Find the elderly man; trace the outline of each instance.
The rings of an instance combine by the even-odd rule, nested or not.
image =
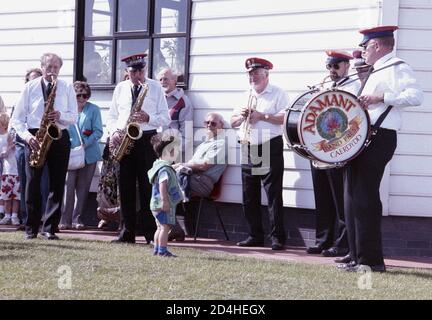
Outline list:
[[[193,107],[189,99],[181,88],[177,88],[177,76],[170,68],[166,68],[161,70],[157,77],[164,89],[170,115],[171,121],[167,127],[173,129],[178,130],[181,135],[182,141],[182,161],[185,161],[185,150],[188,150],[193,147],[192,142],[192,136],[188,137],[186,134],[186,128],[190,127],[190,135],[192,135],[193,127]]]
[[[350,250],[352,261],[338,266],[348,271],[370,270],[378,272],[385,272],[386,268],[384,263],[382,247],[381,226],[382,207],[379,189],[386,165],[392,158],[397,145],[397,131],[401,126],[401,116],[402,108],[421,105],[423,98],[423,94],[415,78],[412,68],[404,61],[395,57],[394,51],[394,31],[399,28],[395,26],[383,26],[359,31],[364,37],[360,44],[363,49],[363,56],[367,64],[372,66],[374,71],[366,82],[363,93],[359,98],[361,105],[368,111],[372,125],[372,129],[377,133],[373,135],[371,144],[357,157],[346,165],[344,181],[345,197],[345,210]]]
[[[63,62],[57,54],[47,53],[41,57],[41,64],[42,76],[26,83],[16,105],[12,118],[11,125],[25,142],[26,178],[26,202],[28,217],[26,221],[26,239],[33,239],[37,237],[42,216],[43,216],[42,235],[45,239],[52,240],[59,239],[55,234],[61,215],[61,209],[70,150],[70,142],[67,128],[76,122],[78,113],[76,96],[73,86],[58,78]],[[50,122],[57,125],[61,132],[60,138],[53,141],[46,154],[46,161],[49,173],[49,194],[46,207],[42,209],[41,202],[41,189],[40,185],[43,167],[31,166],[29,162],[30,154],[36,154],[42,146],[36,137],[38,130],[42,129],[44,117]],[[45,103],[53,102],[52,109],[45,115]]]
[[[264,233],[262,224],[261,203],[261,183],[263,183],[268,199],[268,209],[270,225],[270,236],[272,243],[272,250],[283,250],[286,239],[286,234],[284,229],[283,216],[282,186],[284,169],[282,127],[284,116],[284,111],[288,104],[287,96],[283,90],[269,83],[269,71],[274,67],[270,61],[260,58],[253,57],[246,60],[245,65],[251,87],[249,94],[250,108],[236,108],[231,118],[231,124],[233,128],[243,125],[244,132],[241,138],[243,154],[247,154],[246,160],[242,165],[242,178],[244,211],[250,230],[248,238],[238,243],[237,246],[262,246],[264,242]],[[249,129],[245,128],[243,124],[249,124]],[[257,158],[262,154],[262,162]]]
[[[311,165],[311,171],[314,189],[314,194],[316,210],[316,245],[307,249],[308,254],[321,254],[327,257],[345,256],[348,252],[348,243],[344,218],[343,181],[343,168],[318,169],[313,165]],[[360,81],[353,81],[348,75],[350,68],[350,61],[353,57],[347,52],[340,50],[327,50],[326,68],[332,81],[331,87],[347,91],[356,95],[360,86]]]
[[[209,113],[204,122],[204,127],[206,130],[206,139],[196,149],[192,158],[186,163],[178,163],[173,166],[178,171],[182,186],[185,192],[186,198],[190,198],[190,196],[210,196],[214,186],[219,180],[227,166],[227,154],[225,137],[223,132],[224,122],[223,117],[217,113]]]
[[[146,224],[144,235],[148,243],[152,240],[156,227],[149,208],[151,195],[151,186],[148,179],[147,174],[156,159],[156,155],[150,142],[151,137],[156,134],[158,128],[168,125],[170,120],[166,101],[163,90],[157,81],[146,78],[146,53],[132,55],[121,59],[127,65],[128,79],[119,83],[114,90],[111,107],[107,119],[107,125],[110,135],[111,150],[118,148],[122,138],[122,131],[126,126],[129,119],[139,124],[142,134],[140,138],[134,141],[133,146],[130,150],[120,161],[119,183],[121,212],[124,224],[120,236],[113,242],[135,243],[136,230],[136,186],[138,181],[140,207]],[[138,98],[142,95],[141,90],[145,90],[148,89],[144,100]],[[140,99],[142,106],[138,105]]]

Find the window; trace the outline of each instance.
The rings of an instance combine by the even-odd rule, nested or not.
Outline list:
[[[79,80],[85,78],[95,88],[111,88],[116,84],[123,80],[125,67],[121,61],[122,57],[132,54],[142,52],[148,53],[148,76],[154,78],[163,67],[171,67],[179,76],[179,85],[186,88],[188,78],[191,0],[77,0],[76,60],[75,69],[75,78]]]

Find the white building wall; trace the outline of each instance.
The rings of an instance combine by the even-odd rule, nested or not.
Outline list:
[[[260,56],[268,59],[274,63],[275,67],[271,74],[271,81],[286,90],[291,101],[299,94],[307,90],[307,85],[319,83],[327,73],[324,69],[325,49],[336,48],[347,50],[355,49],[361,37],[357,32],[359,28],[384,23],[398,23],[402,29],[397,32],[397,54],[412,65],[425,91],[425,101],[422,107],[409,109],[404,115],[404,122],[395,156],[390,166],[390,173],[384,188],[384,208],[388,207],[390,215],[432,216],[432,151],[431,147],[432,93],[432,18],[432,0],[331,0],[327,1],[243,0],[193,0],[190,64],[190,84],[188,93],[195,106],[195,127],[200,128],[206,113],[212,111],[221,112],[228,121],[233,107],[247,103],[241,99],[248,85],[244,70],[244,62],[247,57]],[[0,9],[0,93],[9,107],[13,106],[22,87],[25,71],[29,68],[38,66],[41,54],[49,51],[61,54],[65,63],[61,73],[66,80],[73,81],[75,0],[37,1],[19,0],[14,2],[6,1]],[[304,208],[314,208],[313,191],[308,161],[285,149],[284,197],[284,206]],[[241,178],[239,165],[231,165],[227,171],[221,201],[241,203]],[[93,92],[92,100],[100,106],[104,118],[109,107],[111,91]],[[238,145],[232,144],[231,152],[238,153]],[[95,192],[96,178],[91,189]]]
[[[389,211],[390,215],[413,216],[432,216],[432,87],[432,0],[399,0],[399,29],[397,33],[397,55],[408,62],[412,66],[419,81],[424,91],[425,100],[421,107],[407,108],[403,115],[403,125],[398,137],[398,145],[395,156],[391,164],[389,195]]]
[[[248,103],[242,100],[244,91],[248,89],[248,81],[245,74],[244,63],[247,57],[258,56],[268,59],[274,63],[274,69],[271,73],[271,82],[285,89],[291,101],[299,94],[307,90],[307,86],[321,82],[325,75],[325,49],[337,48],[351,51],[356,48],[360,38],[357,32],[360,26],[379,24],[381,3],[377,1],[345,1],[337,0],[329,1],[241,0],[230,1],[217,0],[215,1],[194,1],[192,19],[192,30],[190,78],[189,94],[195,106],[195,125],[199,128],[206,113],[210,111],[220,111],[228,121],[233,107]],[[309,166],[309,162],[286,149],[284,153],[285,165],[283,198],[285,206],[305,208],[314,208],[313,190]],[[242,196],[240,165],[231,165],[225,175],[221,201],[234,202],[241,202]],[[234,144],[231,148],[238,149],[238,145]],[[265,195],[262,203],[266,202]]]
[[[40,67],[40,56],[46,52],[53,52],[59,54],[64,59],[64,65],[61,71],[63,77],[68,81],[72,81],[73,75],[75,20],[75,0],[53,0],[45,1],[19,0],[17,1],[3,1],[0,10],[0,93],[9,109],[14,105],[24,83],[24,77],[27,69],[36,67]]]

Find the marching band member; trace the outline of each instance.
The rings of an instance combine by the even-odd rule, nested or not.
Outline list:
[[[262,225],[261,204],[261,182],[263,183],[268,199],[268,209],[270,224],[270,234],[273,250],[283,250],[286,239],[283,218],[283,211],[282,188],[284,168],[282,126],[284,119],[284,110],[288,105],[288,98],[283,90],[269,83],[269,72],[273,67],[271,62],[261,58],[248,58],[245,63],[251,87],[250,97],[256,98],[256,109],[249,112],[247,108],[239,108],[235,110],[231,118],[231,124],[233,128],[238,127],[243,123],[249,123],[251,131],[249,144],[241,146],[247,149],[247,162],[242,164],[242,177],[244,213],[249,226],[249,238],[236,244],[240,246],[262,246],[264,242],[264,233]],[[257,163],[255,156],[261,155],[264,160]]]
[[[345,256],[348,252],[348,243],[344,218],[343,181],[343,168],[318,169],[313,165],[311,165],[311,171],[314,189],[314,193],[316,210],[316,245],[307,249],[308,254],[321,254],[327,257]],[[327,55],[326,66],[329,71],[329,76],[332,81],[331,88],[337,88],[356,95],[361,83],[358,81],[351,82],[352,78],[348,77],[348,73],[350,69],[350,61],[353,57],[347,52],[339,50],[326,50]]]
[[[26,223],[26,239],[33,239],[37,237],[42,216],[43,214],[42,236],[50,241],[59,239],[55,234],[61,215],[61,208],[70,150],[70,142],[67,128],[77,120],[77,102],[73,85],[57,78],[63,63],[62,59],[57,54],[45,53],[41,59],[42,78],[37,78],[27,83],[18,100],[12,118],[12,126],[16,132],[25,142],[26,175],[27,179],[26,186],[26,201],[28,216]],[[34,167],[29,164],[31,150],[35,151],[42,149],[35,136],[36,132],[45,124],[41,123],[45,116],[50,123],[55,123],[61,131],[61,139],[52,141],[46,156],[49,173],[49,193],[46,208],[42,209],[41,204],[41,191],[40,184],[43,168]],[[56,98],[52,102],[52,110],[45,111],[45,100],[48,104],[51,98]]]
[[[129,79],[119,83],[114,90],[112,102],[107,119],[107,125],[110,136],[110,142],[113,149],[118,147],[122,140],[122,131],[126,126],[130,117],[132,121],[138,123],[142,132],[142,137],[134,141],[134,147],[120,161],[119,183],[121,212],[124,224],[120,236],[115,242],[135,243],[136,227],[136,185],[138,180],[139,196],[141,211],[144,216],[144,235],[148,243],[152,240],[156,227],[150,208],[151,188],[147,175],[157,157],[150,142],[151,137],[155,135],[158,128],[169,124],[170,120],[166,99],[161,86],[157,81],[146,78],[145,71],[147,53],[130,55],[121,60],[127,65]],[[146,90],[141,84],[148,85],[148,91],[140,110],[136,112],[132,110],[142,90]]]
[[[393,32],[399,27],[395,26],[382,26],[359,31],[364,37],[360,44],[363,49],[363,56],[367,64],[373,66],[374,70],[367,81],[362,94],[359,98],[360,103],[368,111],[372,124],[378,127],[376,134],[372,136],[372,142],[360,155],[348,163],[345,169],[344,186],[345,210],[349,244],[352,262],[338,266],[348,271],[370,270],[380,272],[386,272],[383,256],[381,230],[382,207],[379,189],[386,165],[392,158],[397,145],[397,131],[401,126],[401,108],[421,105],[423,98],[423,94],[414,76],[412,68],[405,62],[395,57],[393,50],[395,41]]]

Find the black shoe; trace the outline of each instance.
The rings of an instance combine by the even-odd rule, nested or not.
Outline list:
[[[345,264],[350,262],[352,259],[350,255],[351,254],[349,254],[345,255],[346,256],[340,258],[336,258],[334,261],[337,263]]]
[[[116,239],[111,241],[111,243],[122,243],[135,244],[135,239],[127,239],[127,240],[122,238],[118,238]]]
[[[272,244],[271,246],[272,250],[276,251],[280,251],[284,249],[284,244],[280,241],[277,239],[272,239]]]
[[[36,239],[37,238],[37,234],[31,233],[26,233],[25,235],[25,239],[28,240]]]
[[[49,240],[59,240],[59,237],[53,233],[47,232],[42,232],[41,235],[44,239]]]
[[[321,254],[324,249],[320,246],[311,246],[313,247],[308,247],[306,251],[308,255],[309,254]]]
[[[386,267],[384,264],[380,265],[376,265],[370,266],[368,265],[358,264],[356,265],[355,265],[345,269],[344,270],[348,272],[367,272],[371,271],[374,272],[378,272],[382,273],[386,272]]]
[[[334,257],[345,256],[349,251],[348,249],[344,249],[335,247],[332,247],[328,249],[322,251],[322,255],[326,257]]]
[[[237,243],[237,246],[244,247],[254,247],[263,246],[264,244],[265,243],[261,240],[256,239],[251,237],[249,237],[245,240]]]

